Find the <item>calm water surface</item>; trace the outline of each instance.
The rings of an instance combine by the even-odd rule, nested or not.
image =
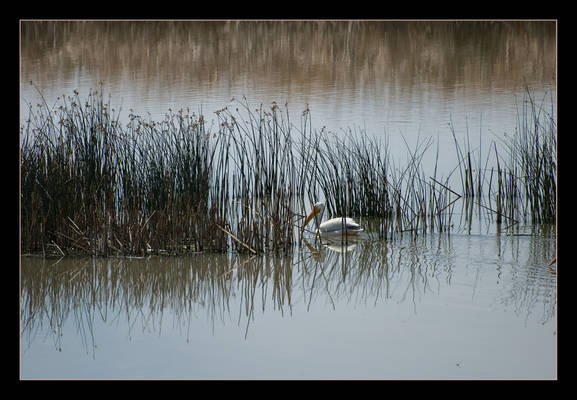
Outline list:
[[[440,167],[449,170],[455,167],[453,138],[447,124],[452,123],[460,139],[469,131],[477,145],[479,131],[487,148],[492,140],[515,132],[518,109],[528,86],[537,101],[549,111],[556,95],[556,22],[447,22],[336,21],[124,22],[48,22],[24,21],[21,25],[21,103],[24,120],[29,104],[43,103],[39,89],[49,105],[58,105],[58,97],[78,91],[84,97],[92,89],[102,88],[126,119],[131,111],[161,121],[169,109],[202,110],[207,120],[216,123],[216,111],[245,96],[254,107],[288,104],[294,125],[299,126],[300,116],[308,106],[311,111],[313,126],[343,134],[350,129],[363,130],[372,135],[389,137],[392,146],[406,153],[405,140],[413,147],[419,138],[434,138],[441,146]]]
[[[498,378],[556,378],[556,274],[546,267],[555,250],[552,236],[455,235],[382,242],[367,238],[347,246],[309,243],[292,257],[269,256],[257,257],[205,254],[188,257],[152,257],[148,259],[80,259],[48,260],[26,257],[22,259],[22,378]]]
[[[555,232],[528,227],[513,236],[498,232],[493,226],[411,239],[407,237],[390,242],[375,241],[370,231],[364,239],[347,247],[304,244],[291,256],[198,255],[180,258],[43,260],[24,256],[21,262],[21,377],[26,378],[556,378],[556,274],[546,267],[555,253]],[[439,143],[439,174],[446,175],[457,165],[450,122],[460,139],[470,135],[473,149],[487,149],[492,141],[514,133],[527,87],[547,112],[556,113],[556,22],[303,22],[50,22],[22,21],[21,26],[21,121],[28,117],[28,107],[44,102],[55,107],[76,89],[83,98],[92,89],[103,90],[126,119],[131,112],[159,120],[170,110],[202,111],[210,125],[217,120],[214,112],[245,96],[254,107],[286,103],[293,123],[299,127],[302,111],[310,107],[313,126],[345,135],[363,130],[377,137],[387,137],[393,154],[399,158],[424,137],[433,139],[428,163],[432,164]]]

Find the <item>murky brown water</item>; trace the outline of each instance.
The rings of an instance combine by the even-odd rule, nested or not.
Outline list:
[[[290,257],[201,254],[182,258],[41,260],[24,256],[21,262],[21,377],[26,378],[556,378],[556,274],[546,266],[555,253],[555,233],[524,226],[516,237],[483,228],[382,243],[369,236],[346,249],[309,243]],[[455,167],[450,121],[461,136],[469,130],[479,143],[514,132],[518,105],[527,85],[541,102],[556,102],[556,22],[303,22],[25,22],[21,24],[21,91],[22,119],[26,118],[27,105],[43,101],[30,81],[41,90],[47,104],[57,104],[57,98],[78,89],[81,95],[100,85],[118,108],[161,120],[169,108],[202,109],[209,120],[234,97],[246,96],[252,104],[288,103],[294,124],[308,105],[313,125],[339,132],[358,126],[375,135],[389,135],[391,150],[400,155],[419,137],[432,137],[440,143],[439,169]]]

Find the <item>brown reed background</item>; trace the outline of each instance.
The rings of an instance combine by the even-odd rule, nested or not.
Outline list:
[[[42,90],[56,79],[74,82],[78,64],[85,66],[97,82],[117,82],[125,78],[154,77],[151,81],[143,78],[138,93],[145,97],[158,94],[158,88],[169,90],[182,82],[190,82],[191,87],[213,86],[227,82],[233,86],[251,77],[262,90],[276,90],[280,85],[292,93],[307,93],[333,86],[339,93],[350,86],[382,98],[392,95],[387,87],[418,88],[424,82],[443,89],[440,96],[451,98],[454,86],[465,87],[469,96],[495,88],[518,88],[528,82],[556,82],[556,21],[22,21],[21,27],[22,82],[35,81]]]

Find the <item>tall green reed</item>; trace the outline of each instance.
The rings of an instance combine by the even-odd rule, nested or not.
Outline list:
[[[461,179],[461,192],[466,201],[466,207],[471,211],[474,204],[494,215],[497,223],[505,222],[516,224],[524,221],[534,223],[555,223],[556,219],[557,133],[556,121],[553,106],[555,101],[551,98],[551,110],[547,111],[543,106],[546,94],[538,103],[527,87],[521,106],[517,105],[517,119],[515,133],[497,138],[492,142],[483,165],[482,160],[481,146],[471,150],[468,131],[465,143],[460,143],[452,124],[451,129],[459,162],[458,167]]]

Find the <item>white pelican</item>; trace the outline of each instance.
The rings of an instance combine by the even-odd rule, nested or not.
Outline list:
[[[320,234],[354,234],[363,231],[361,226],[351,218],[345,218],[341,217],[333,218],[322,223],[320,223],[325,209],[325,204],[322,202],[317,202],[313,207],[313,209],[304,222],[301,231],[304,230],[305,226],[314,218],[317,226],[317,232]]]

